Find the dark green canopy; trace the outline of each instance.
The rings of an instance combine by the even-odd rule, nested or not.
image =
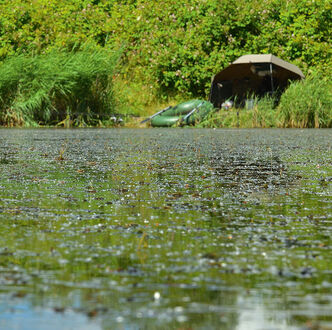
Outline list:
[[[222,103],[229,99],[235,99],[239,104],[252,95],[262,96],[268,93],[273,93],[277,90],[281,92],[288,86],[290,80],[304,79],[304,75],[298,67],[271,54],[256,54],[252,55],[246,55],[242,56],[214,76],[212,80],[210,95],[210,101],[215,107],[220,108]]]

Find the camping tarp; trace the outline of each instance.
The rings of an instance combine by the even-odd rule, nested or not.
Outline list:
[[[262,96],[268,93],[272,93],[276,91],[282,92],[288,85],[290,80],[304,79],[304,75],[298,67],[271,54],[255,54],[253,55],[246,55],[242,56],[214,76],[211,83],[210,100],[216,107],[220,108],[221,104],[228,99],[232,99],[239,103],[243,103],[245,99],[253,95]]]

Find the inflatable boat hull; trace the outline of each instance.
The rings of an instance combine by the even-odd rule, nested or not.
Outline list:
[[[213,111],[214,108],[211,102],[200,100],[194,99],[177,105],[159,114],[151,119],[151,125],[154,127],[169,127],[179,125],[179,126],[186,125],[193,125],[198,122],[202,121],[209,113]]]

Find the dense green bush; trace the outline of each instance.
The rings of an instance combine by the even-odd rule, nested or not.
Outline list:
[[[216,1],[185,0],[180,2],[173,0],[164,0],[162,6],[157,5],[155,1],[136,1],[134,5],[118,6],[116,11],[112,12],[115,16],[110,29],[117,32],[112,34],[112,41],[116,43],[126,42],[127,60],[126,72],[131,79],[139,79],[158,87],[161,93],[175,91],[192,95],[208,96],[211,77],[239,56],[248,53],[272,53],[298,65],[305,71],[314,66],[325,70],[331,64],[329,56],[330,44],[331,5],[329,1],[315,1],[299,0],[290,2],[277,0],[259,1],[232,0]]]
[[[69,52],[52,52],[46,55],[26,56],[13,56],[0,65],[0,125],[29,125],[57,123],[66,119],[78,124],[94,124],[98,121],[109,117],[111,113],[115,111],[112,84],[112,79],[118,55],[114,53],[92,50],[87,47],[82,50]]]

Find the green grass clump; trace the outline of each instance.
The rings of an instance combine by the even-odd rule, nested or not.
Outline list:
[[[332,97],[331,84],[328,78],[316,73],[308,76],[305,80],[292,83],[290,86],[281,97],[279,106],[278,107],[278,116],[282,126],[285,127],[297,127],[320,128],[332,127]]]
[[[54,51],[48,54],[27,57],[23,55],[13,56],[0,65],[0,124],[8,126],[18,125],[22,126],[53,125],[61,122],[65,124],[80,126],[85,125],[93,125],[102,120],[109,117],[116,112],[112,79],[120,53],[86,48],[80,50],[68,52],[62,51]]]
[[[253,127],[261,127],[265,128],[272,127],[276,127],[277,125],[277,119],[275,105],[276,107],[276,101],[274,97],[267,95],[263,97],[255,100],[255,105],[253,109],[252,110],[252,123]]]
[[[277,116],[275,106],[276,103],[274,98],[270,96],[266,96],[262,98],[253,97],[254,104],[251,109],[243,108],[236,108],[234,107],[228,110],[222,109],[212,114],[205,120],[199,125],[202,127],[208,127],[212,128],[223,127],[239,127],[243,128],[268,127],[276,127],[277,123]]]

